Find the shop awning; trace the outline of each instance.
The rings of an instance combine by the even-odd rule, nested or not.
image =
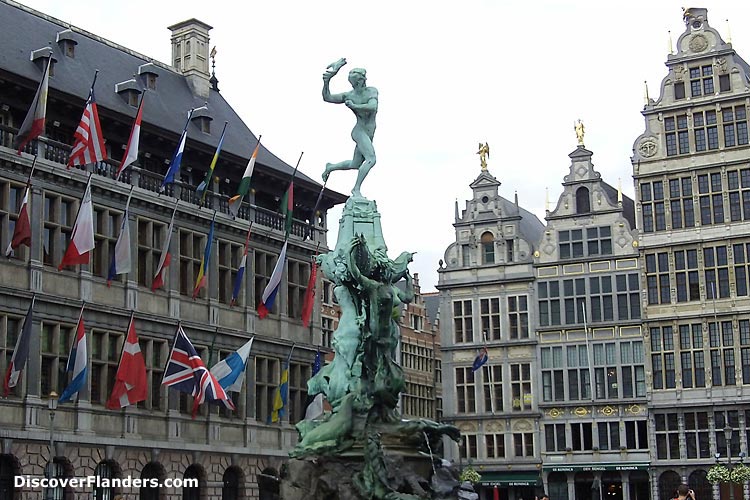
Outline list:
[[[642,462],[620,462],[618,463],[614,463],[562,464],[543,464],[543,470],[550,472],[574,472],[597,471],[623,471],[644,470],[648,470],[650,464]]]
[[[518,486],[536,486],[540,481],[540,477],[538,471],[509,471],[507,472],[482,472],[480,483],[484,486],[501,486],[505,487]]]

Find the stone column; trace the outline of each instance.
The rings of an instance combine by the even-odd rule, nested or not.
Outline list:
[[[566,473],[567,481],[568,496],[568,500],[573,500],[576,498],[575,495],[575,490],[574,473]]]

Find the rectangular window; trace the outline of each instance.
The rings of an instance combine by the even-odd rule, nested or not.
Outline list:
[[[724,210],[721,173],[717,172],[709,174],[698,175],[699,203],[701,215],[701,225],[720,224],[724,224]]]
[[[689,136],[687,120],[687,115],[683,115],[664,118],[666,143],[667,149],[667,156],[673,156],[679,154],[685,154],[689,153]]]
[[[120,212],[101,207],[95,206],[93,212],[94,222],[93,220],[94,232],[95,246],[91,256],[91,268],[92,274],[106,279],[108,277],[110,264],[113,257],[117,239],[121,231],[122,218],[124,214]],[[118,275],[115,281],[124,281],[125,275]]]
[[[539,322],[541,326],[561,325],[559,281],[551,281],[549,282],[539,282],[538,287]]]
[[[684,412],[685,429],[686,453],[688,459],[703,458],[710,458],[709,431],[708,413],[704,412]]]
[[[673,460],[680,459],[679,446],[679,437],[678,418],[676,413],[658,414],[654,416],[655,420],[656,440],[656,454],[658,459],[669,459]]]
[[[78,203],[72,199],[62,197],[52,193],[44,193],[44,204],[43,210],[44,224],[42,239],[43,253],[43,260],[45,265],[58,266],[69,243],[70,235],[76,214]]]
[[[570,423],[571,433],[571,447],[573,451],[591,451],[593,448],[593,442],[592,423]]]
[[[641,183],[641,201],[643,217],[643,228],[644,232],[662,231],[666,229],[666,222],[663,181],[654,181],[647,183]]]
[[[586,295],[585,278],[571,279],[563,280],[563,286],[565,313],[565,325],[584,324],[584,317],[590,317],[590,312],[586,311]]]
[[[462,434],[461,439],[461,444],[459,452],[460,452],[462,459],[478,459],[477,435],[471,434]]]
[[[18,215],[25,191],[25,186],[13,183],[9,181],[5,182],[0,181],[0,248],[4,250],[8,248],[11,241]],[[15,249],[10,257],[23,261],[29,260],[29,251],[27,246],[22,245]],[[3,119],[0,119],[1,124]]]
[[[669,275],[668,254],[664,251],[657,254],[646,254],[646,274],[648,301],[649,304],[670,304],[671,298]]]
[[[748,135],[746,109],[744,105],[725,108],[721,110],[725,147],[731,147],[748,144]]]
[[[727,178],[730,214],[730,220],[734,222],[744,220],[750,220],[750,169],[741,169],[737,170],[731,170],[727,171]]]
[[[137,222],[138,232],[137,236],[138,242],[138,256],[137,260],[138,270],[138,285],[150,288],[152,285],[154,276],[157,270],[161,255],[163,245],[166,237],[167,225],[156,221],[141,217],[138,217]],[[168,277],[165,277],[165,288],[169,287]]]
[[[726,74],[724,75],[719,75],[719,82],[720,92],[727,92],[731,91],[730,76]]]
[[[545,347],[541,349],[542,384],[543,394],[543,399],[545,402],[556,401],[565,401],[565,396],[564,392],[563,349],[560,345],[560,347]]]
[[[474,374],[471,367],[458,367],[455,369],[456,381],[456,391],[457,395],[456,399],[457,407],[456,409],[457,413],[476,413],[475,383]]]
[[[311,376],[311,365],[307,364],[292,363],[289,365],[288,388],[288,411],[290,423],[294,424],[304,419],[304,413],[306,408],[307,390],[307,382]]]
[[[675,274],[677,298],[677,302],[683,302],[700,300],[700,293],[697,250],[692,249],[686,250],[674,250]]]
[[[578,258],[583,257],[584,253],[583,230],[579,229],[574,230],[558,231],[559,253],[561,259]]]
[[[528,312],[527,297],[525,294],[520,296],[512,296],[508,297],[508,313],[510,333],[510,339],[529,339]]]
[[[224,240],[218,240],[218,252],[219,274],[218,278],[219,292],[219,302],[226,304],[230,304],[231,302],[234,285],[239,267],[243,256],[243,246],[233,242]],[[243,300],[246,295],[242,292],[247,288],[243,284],[240,289],[240,293],[237,299],[237,304],[244,304]],[[247,258],[252,260],[252,254]]]
[[[630,342],[621,342],[619,346],[620,350],[620,356],[622,385],[621,394],[623,398],[646,397],[645,380],[645,373],[643,344],[640,340]]]
[[[505,441],[504,443],[505,435],[503,434],[485,434],[486,454],[486,458],[491,459],[505,458],[506,455],[505,450]]]
[[[474,342],[473,327],[472,300],[459,300],[453,302],[454,337],[455,343]]]
[[[574,346],[567,346],[568,387],[568,399],[573,400],[586,400],[591,398],[590,385],[590,372],[588,354],[586,345]]]
[[[291,318],[302,318],[302,307],[309,277],[310,269],[310,264],[290,259],[287,260],[287,281],[288,285],[287,296],[287,315]]]
[[[514,433],[513,436],[515,457],[534,457],[534,450],[533,433]]]
[[[599,277],[589,277],[589,286],[590,314],[587,320],[591,323],[614,320],[614,303],[611,276],[601,276]]]
[[[693,208],[692,185],[692,181],[690,177],[669,179],[671,224],[672,228],[676,229],[694,227],[695,221]]]
[[[620,446],[620,439],[619,422],[597,422],[599,446],[600,450],[619,450]]]
[[[165,410],[168,404],[167,388],[161,385],[165,364],[169,354],[167,341],[153,339],[139,335],[139,344],[146,365],[148,394],[146,400],[138,403],[138,407],[150,410]]]
[[[565,424],[544,424],[545,438],[545,447],[547,452],[562,452],[566,450],[565,428]]]
[[[256,420],[260,422],[265,422],[270,419],[273,408],[273,403],[276,389],[279,384],[280,378],[280,367],[278,359],[259,356],[255,356],[255,382],[254,380],[256,402],[255,415]]]
[[[12,358],[16,342],[21,331],[24,319],[22,317],[8,316],[3,316],[0,316],[0,373],[6,374]],[[9,390],[9,397],[17,396],[20,397],[23,393],[24,371],[19,377],[17,385]],[[38,335],[37,331],[32,330],[34,335]]]
[[[647,436],[647,421],[625,421],[626,448],[632,450],[636,450],[640,449],[644,450],[649,448]]]
[[[179,263],[180,293],[184,295],[192,296],[206,243],[207,235],[186,230],[180,228],[179,233],[180,250],[179,248]],[[206,297],[207,292],[205,286],[201,291],[199,297]]]
[[[718,149],[719,144],[717,123],[716,110],[708,110],[693,113],[693,123],[695,142],[697,151],[713,150]]]
[[[511,374],[512,408],[513,411],[527,411],[532,409],[533,397],[531,389],[531,372],[529,363],[523,363],[519,364],[510,364],[510,370]]]
[[[93,329],[89,333],[91,340],[91,382],[90,401],[95,404],[104,405],[108,400],[114,386],[118,363],[119,363],[122,345],[122,334],[103,330]]]
[[[619,274],[615,276],[617,296],[618,320],[640,319],[641,315],[640,306],[640,297],[639,290],[640,286],[638,273],[631,273],[627,274]]]
[[[709,299],[720,298],[728,298],[730,294],[729,279],[729,272],[727,250],[727,246],[720,246],[716,247],[704,247],[703,252],[704,261],[703,264],[707,298]]]
[[[480,318],[482,326],[482,336],[486,335],[488,339],[497,340],[501,340],[501,320],[499,302],[500,304],[500,298],[492,298],[490,299],[480,299]]]
[[[43,322],[40,341],[41,361],[41,393],[46,396],[52,391],[62,394],[69,381],[65,370],[73,338],[74,326]]]
[[[675,358],[673,336],[673,331],[671,326],[663,326],[659,327],[651,327],[650,332],[651,340],[653,382],[653,389],[671,389],[675,388]]]

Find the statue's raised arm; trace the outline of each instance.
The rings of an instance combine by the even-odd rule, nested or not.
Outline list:
[[[323,76],[323,86],[322,95],[324,101],[338,104],[343,103],[355,114],[356,123],[352,131],[351,136],[355,143],[355,147],[352,159],[334,163],[327,163],[323,175],[323,180],[326,181],[333,170],[346,170],[355,169],[360,171],[351,194],[356,197],[361,196],[360,190],[362,182],[376,161],[373,141],[376,125],[376,117],[378,106],[378,89],[366,86],[366,70],[362,68],[355,68],[350,71],[348,79],[353,90],[333,95],[330,90],[330,81],[346,63],[346,59],[342,58],[328,66]]]

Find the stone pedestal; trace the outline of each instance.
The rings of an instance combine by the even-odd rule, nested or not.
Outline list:
[[[281,500],[365,500],[370,497],[361,496],[355,484],[364,467],[364,453],[354,451],[335,457],[318,457],[314,459],[291,460],[282,471],[280,494]],[[387,452],[385,461],[387,468],[385,482],[391,490],[388,497],[394,500],[451,500],[461,498],[457,470],[451,467],[442,467],[438,459],[434,471],[430,457],[410,452],[409,454]]]

